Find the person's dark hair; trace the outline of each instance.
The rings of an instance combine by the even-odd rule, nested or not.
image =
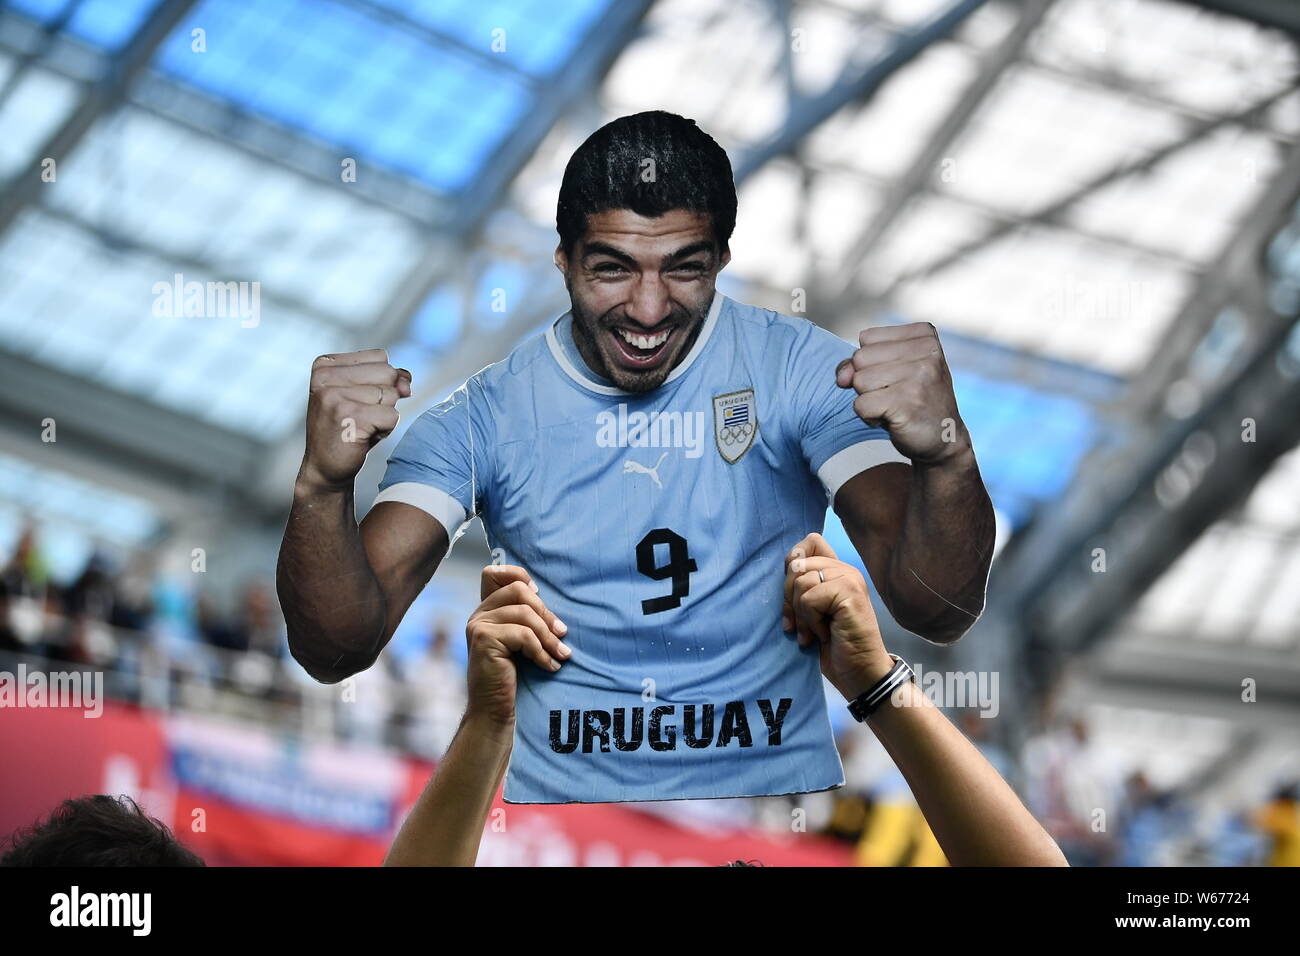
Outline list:
[[[575,152],[566,166],[557,203],[557,230],[566,255],[587,231],[587,216],[612,209],[627,209],[648,218],[655,218],[677,208],[709,215],[720,251],[726,251],[735,225],[737,201],[731,163],[722,147],[690,119],[664,111],[648,111],[617,118],[594,132]],[[648,160],[653,162],[653,177],[649,175]]]
[[[7,850],[0,851],[0,866],[12,867],[81,866],[104,867],[173,866],[205,866],[204,861],[178,841],[166,826],[149,816],[128,796],[92,795],[65,801],[49,814],[48,818],[11,835]]]

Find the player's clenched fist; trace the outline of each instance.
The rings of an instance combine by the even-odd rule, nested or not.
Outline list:
[[[868,689],[892,668],[893,662],[885,649],[863,575],[854,567],[838,560],[833,550],[821,535],[813,533],[797,544],[787,556],[785,583],[785,605],[792,613],[801,647],[819,642],[821,669],[828,680],[850,701]]]
[[[860,347],[835,369],[838,386],[853,389],[859,394],[854,403],[855,412],[870,425],[886,428],[897,451],[919,464],[935,464],[961,454],[970,448],[969,436],[959,416],[950,374],[935,327],[927,322],[867,329],[859,335]]]
[[[481,580],[481,603],[470,617],[466,629],[468,652],[468,698],[467,715],[486,717],[497,723],[510,724],[514,721],[517,682],[515,656],[520,654],[547,672],[555,672],[571,654],[571,649],[560,640],[568,628],[543,603],[527,571],[521,567],[506,565],[491,565],[483,569]]]
[[[313,362],[309,391],[305,456],[299,479],[314,488],[348,488],[361,468],[369,449],[389,434],[398,424],[397,400],[411,395],[411,376],[408,371],[390,366],[386,352],[380,348],[348,353],[322,355]]]

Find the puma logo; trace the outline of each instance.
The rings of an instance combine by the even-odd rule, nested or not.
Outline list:
[[[649,475],[656,486],[662,489],[663,487],[658,474],[658,470],[669,453],[665,451],[660,456],[654,467],[647,466],[632,460],[625,460],[623,471],[624,474],[636,473]]]

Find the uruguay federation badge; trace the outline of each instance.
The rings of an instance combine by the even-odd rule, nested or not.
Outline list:
[[[721,456],[729,463],[735,463],[749,450],[757,433],[758,427],[754,397],[754,390],[750,388],[713,397],[715,441]]]

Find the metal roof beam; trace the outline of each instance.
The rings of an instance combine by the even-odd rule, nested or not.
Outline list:
[[[975,112],[993,90],[1004,73],[1020,56],[1029,38],[1041,22],[1050,4],[1050,0],[1027,0],[1022,6],[1016,24],[996,48],[987,54],[976,75],[963,92],[953,103],[922,151],[902,177],[891,187],[880,208],[851,248],[839,273],[843,277],[832,290],[828,314],[835,315],[860,304],[854,285],[854,271],[897,220],[915,195],[923,191],[962,130],[966,128]]]
[[[1027,217],[1026,222],[1054,225],[1060,222],[1063,215],[1080,201],[1112,183],[1133,175],[1150,171],[1161,162],[1223,128],[1248,122],[1266,112],[1295,90],[1287,88],[1276,92],[1242,111],[1211,118],[1195,125],[1182,139],[1155,150],[1139,160],[1120,164],[1103,172]],[[900,285],[932,276],[1012,232],[1017,225],[1004,223],[996,226],[984,235],[961,245],[936,260],[895,279],[881,298],[889,299]]]
[[[962,23],[983,6],[986,0],[959,0],[918,29],[898,35],[890,49],[881,57],[864,68],[847,67],[838,79],[825,92],[809,97],[802,97],[792,103],[784,125],[770,138],[744,154],[734,168],[735,181],[739,184],[771,160],[791,152],[815,129],[849,103],[868,101],[885,81],[931,46],[949,37]]]
[[[36,151],[28,165],[0,189],[0,234],[6,232],[24,209],[35,203],[44,184],[41,178],[43,160],[49,156],[59,160],[69,155],[98,119],[121,104],[132,84],[176,25],[194,5],[195,0],[159,0],[157,6],[145,17],[136,33],[119,52],[108,60],[104,73],[97,81],[89,85],[77,107]]]

